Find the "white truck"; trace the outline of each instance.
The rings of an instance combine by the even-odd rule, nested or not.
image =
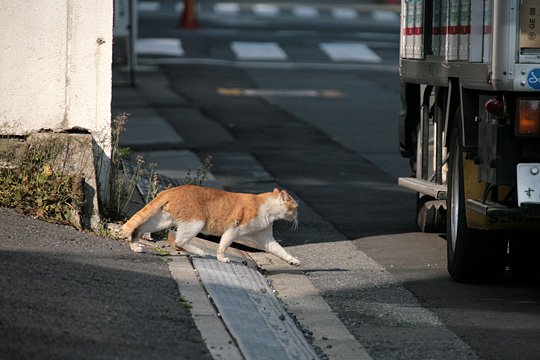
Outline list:
[[[400,153],[411,160],[412,176],[399,179],[399,185],[418,192],[417,222],[421,231],[446,231],[448,270],[454,280],[462,282],[500,280],[507,268],[516,279],[540,279],[540,0],[402,0],[402,14],[400,64],[403,109],[399,119]]]

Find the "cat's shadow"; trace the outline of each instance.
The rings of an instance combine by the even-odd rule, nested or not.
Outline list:
[[[328,269],[303,269],[301,270],[305,273],[326,272],[348,272],[349,270],[338,268],[332,268]]]
[[[350,270],[334,268],[332,269],[302,269],[298,267],[292,267],[289,269],[277,269],[267,270],[263,269],[262,271],[263,275],[276,274],[282,274],[297,275],[300,273],[307,274],[311,273],[324,272],[346,272]]]
[[[300,273],[308,274],[312,273],[323,272],[329,273],[330,272],[347,272],[350,270],[339,268],[316,268],[302,269],[299,267],[288,265],[291,267],[287,269],[273,269],[269,271],[264,269],[258,268],[264,274],[272,273],[273,274],[290,274],[292,275]],[[161,250],[157,250],[154,246],[153,248],[148,248],[145,252],[153,255],[162,256],[170,256],[191,257],[191,259],[210,259],[218,262],[216,255],[208,253],[203,257],[186,253],[186,252],[167,249],[165,251]],[[240,260],[232,256],[230,264],[242,264],[248,266],[247,260]]]

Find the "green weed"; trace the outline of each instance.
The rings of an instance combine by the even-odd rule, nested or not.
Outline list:
[[[169,251],[156,247],[151,248],[152,253],[153,251],[156,255],[163,256],[169,256],[171,255]]]
[[[179,302],[187,309],[192,309],[193,307],[192,303],[190,302],[181,295],[179,295]]]
[[[201,166],[197,170],[195,175],[192,175],[191,170],[189,168],[184,180],[182,184],[187,184],[201,186],[204,181],[208,179],[208,174],[212,166],[212,156],[208,155],[204,160]]]
[[[145,203],[147,203],[154,199],[162,188],[160,188],[159,180],[156,163],[147,163],[145,159],[141,156],[136,157],[131,170],[126,174],[123,170],[124,161],[128,160],[131,154],[131,149],[124,147],[120,147],[119,140],[122,133],[129,118],[129,113],[120,113],[114,117],[111,124],[112,126],[111,185],[111,193],[109,205],[104,211],[105,217],[112,221],[120,221],[124,220],[133,198],[137,189],[137,184],[142,181],[149,184],[145,193],[140,194]],[[208,179],[208,174],[212,165],[212,157],[208,155],[194,175],[189,168],[187,174],[181,184],[202,185],[204,181]],[[160,233],[153,234],[153,238],[166,239],[167,235],[167,230]],[[166,188],[172,187],[169,184]]]
[[[75,213],[81,205],[80,201],[74,193],[74,181],[75,177],[66,175],[56,170],[53,166],[54,162],[61,150],[61,146],[52,140],[43,140],[32,144],[26,144],[20,153],[12,158],[9,163],[0,168],[0,206],[11,207],[22,213],[55,222],[67,224],[71,222]]]

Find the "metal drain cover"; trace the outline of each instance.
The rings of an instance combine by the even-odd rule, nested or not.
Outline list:
[[[257,271],[239,263],[222,263],[213,258],[193,258],[193,264],[227,327],[236,340],[241,351],[247,360],[264,359],[318,359],[318,357],[294,322],[289,316],[267,283],[266,279]]]

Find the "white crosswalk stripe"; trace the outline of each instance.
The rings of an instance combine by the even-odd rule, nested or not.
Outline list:
[[[294,16],[302,18],[312,18],[317,17],[319,16],[319,12],[317,8],[316,7],[308,6],[295,6],[292,11],[294,15]]]
[[[394,12],[388,11],[373,11],[371,14],[373,19],[377,21],[391,22],[395,21],[399,21],[400,18],[398,14]]]
[[[235,15],[239,13],[240,11],[240,5],[237,3],[215,3],[213,9],[217,14],[226,15]]]
[[[357,12],[353,9],[349,8],[343,8],[337,7],[332,9],[332,13],[333,17],[340,19],[347,20],[353,20],[358,18],[359,16]]]
[[[140,1],[137,3],[137,7],[138,11],[145,12],[154,12],[159,11],[161,7],[161,3],[158,1]]]
[[[163,56],[174,56],[179,57],[184,55],[185,53],[180,39],[162,38],[147,38],[143,39],[137,39],[136,46],[136,51],[138,55]]]
[[[335,62],[360,63],[381,63],[382,59],[367,44],[360,42],[324,42],[318,44],[318,49],[324,53],[330,61]],[[234,41],[230,43],[230,49],[237,60],[244,61],[283,61],[290,60],[289,56],[286,51],[277,43],[273,42],[262,42]],[[183,47],[181,39],[165,38],[146,38],[142,39],[138,39],[136,45],[137,55],[144,57],[185,57],[186,53]]]
[[[248,15],[251,14],[258,17],[272,18],[284,14],[291,14],[295,17],[302,18],[316,18],[328,16],[341,20],[358,20],[361,16],[356,8],[344,6],[337,6],[329,8],[319,8],[315,6],[305,5],[287,6],[265,3],[258,3],[250,4],[234,2],[218,2],[213,4],[210,11],[216,15],[229,16],[238,16],[243,13]],[[374,21],[393,22],[399,22],[400,18],[398,13],[392,11],[380,10],[374,10],[362,15],[362,18],[369,15]],[[161,10],[165,11],[167,6],[156,0],[143,0],[137,2],[137,10],[142,13],[146,13],[157,12]],[[174,3],[174,12],[179,13],[183,11],[184,5],[183,1]],[[200,13],[204,13],[204,7],[197,3],[197,8]]]
[[[184,9],[184,4],[183,2],[179,2],[174,5],[174,11],[177,13],[181,13]]]
[[[361,43],[353,43],[347,42],[345,43],[323,43],[319,44],[319,48],[328,55],[329,58],[334,61],[346,61],[378,63],[383,60],[365,44]]]
[[[275,17],[279,15],[280,13],[280,9],[278,6],[271,4],[254,4],[252,7],[254,13],[259,16],[268,17]]]
[[[240,60],[277,60],[282,61],[288,59],[288,57],[284,50],[276,43],[270,42],[232,42],[231,45],[231,49],[236,56]]]

